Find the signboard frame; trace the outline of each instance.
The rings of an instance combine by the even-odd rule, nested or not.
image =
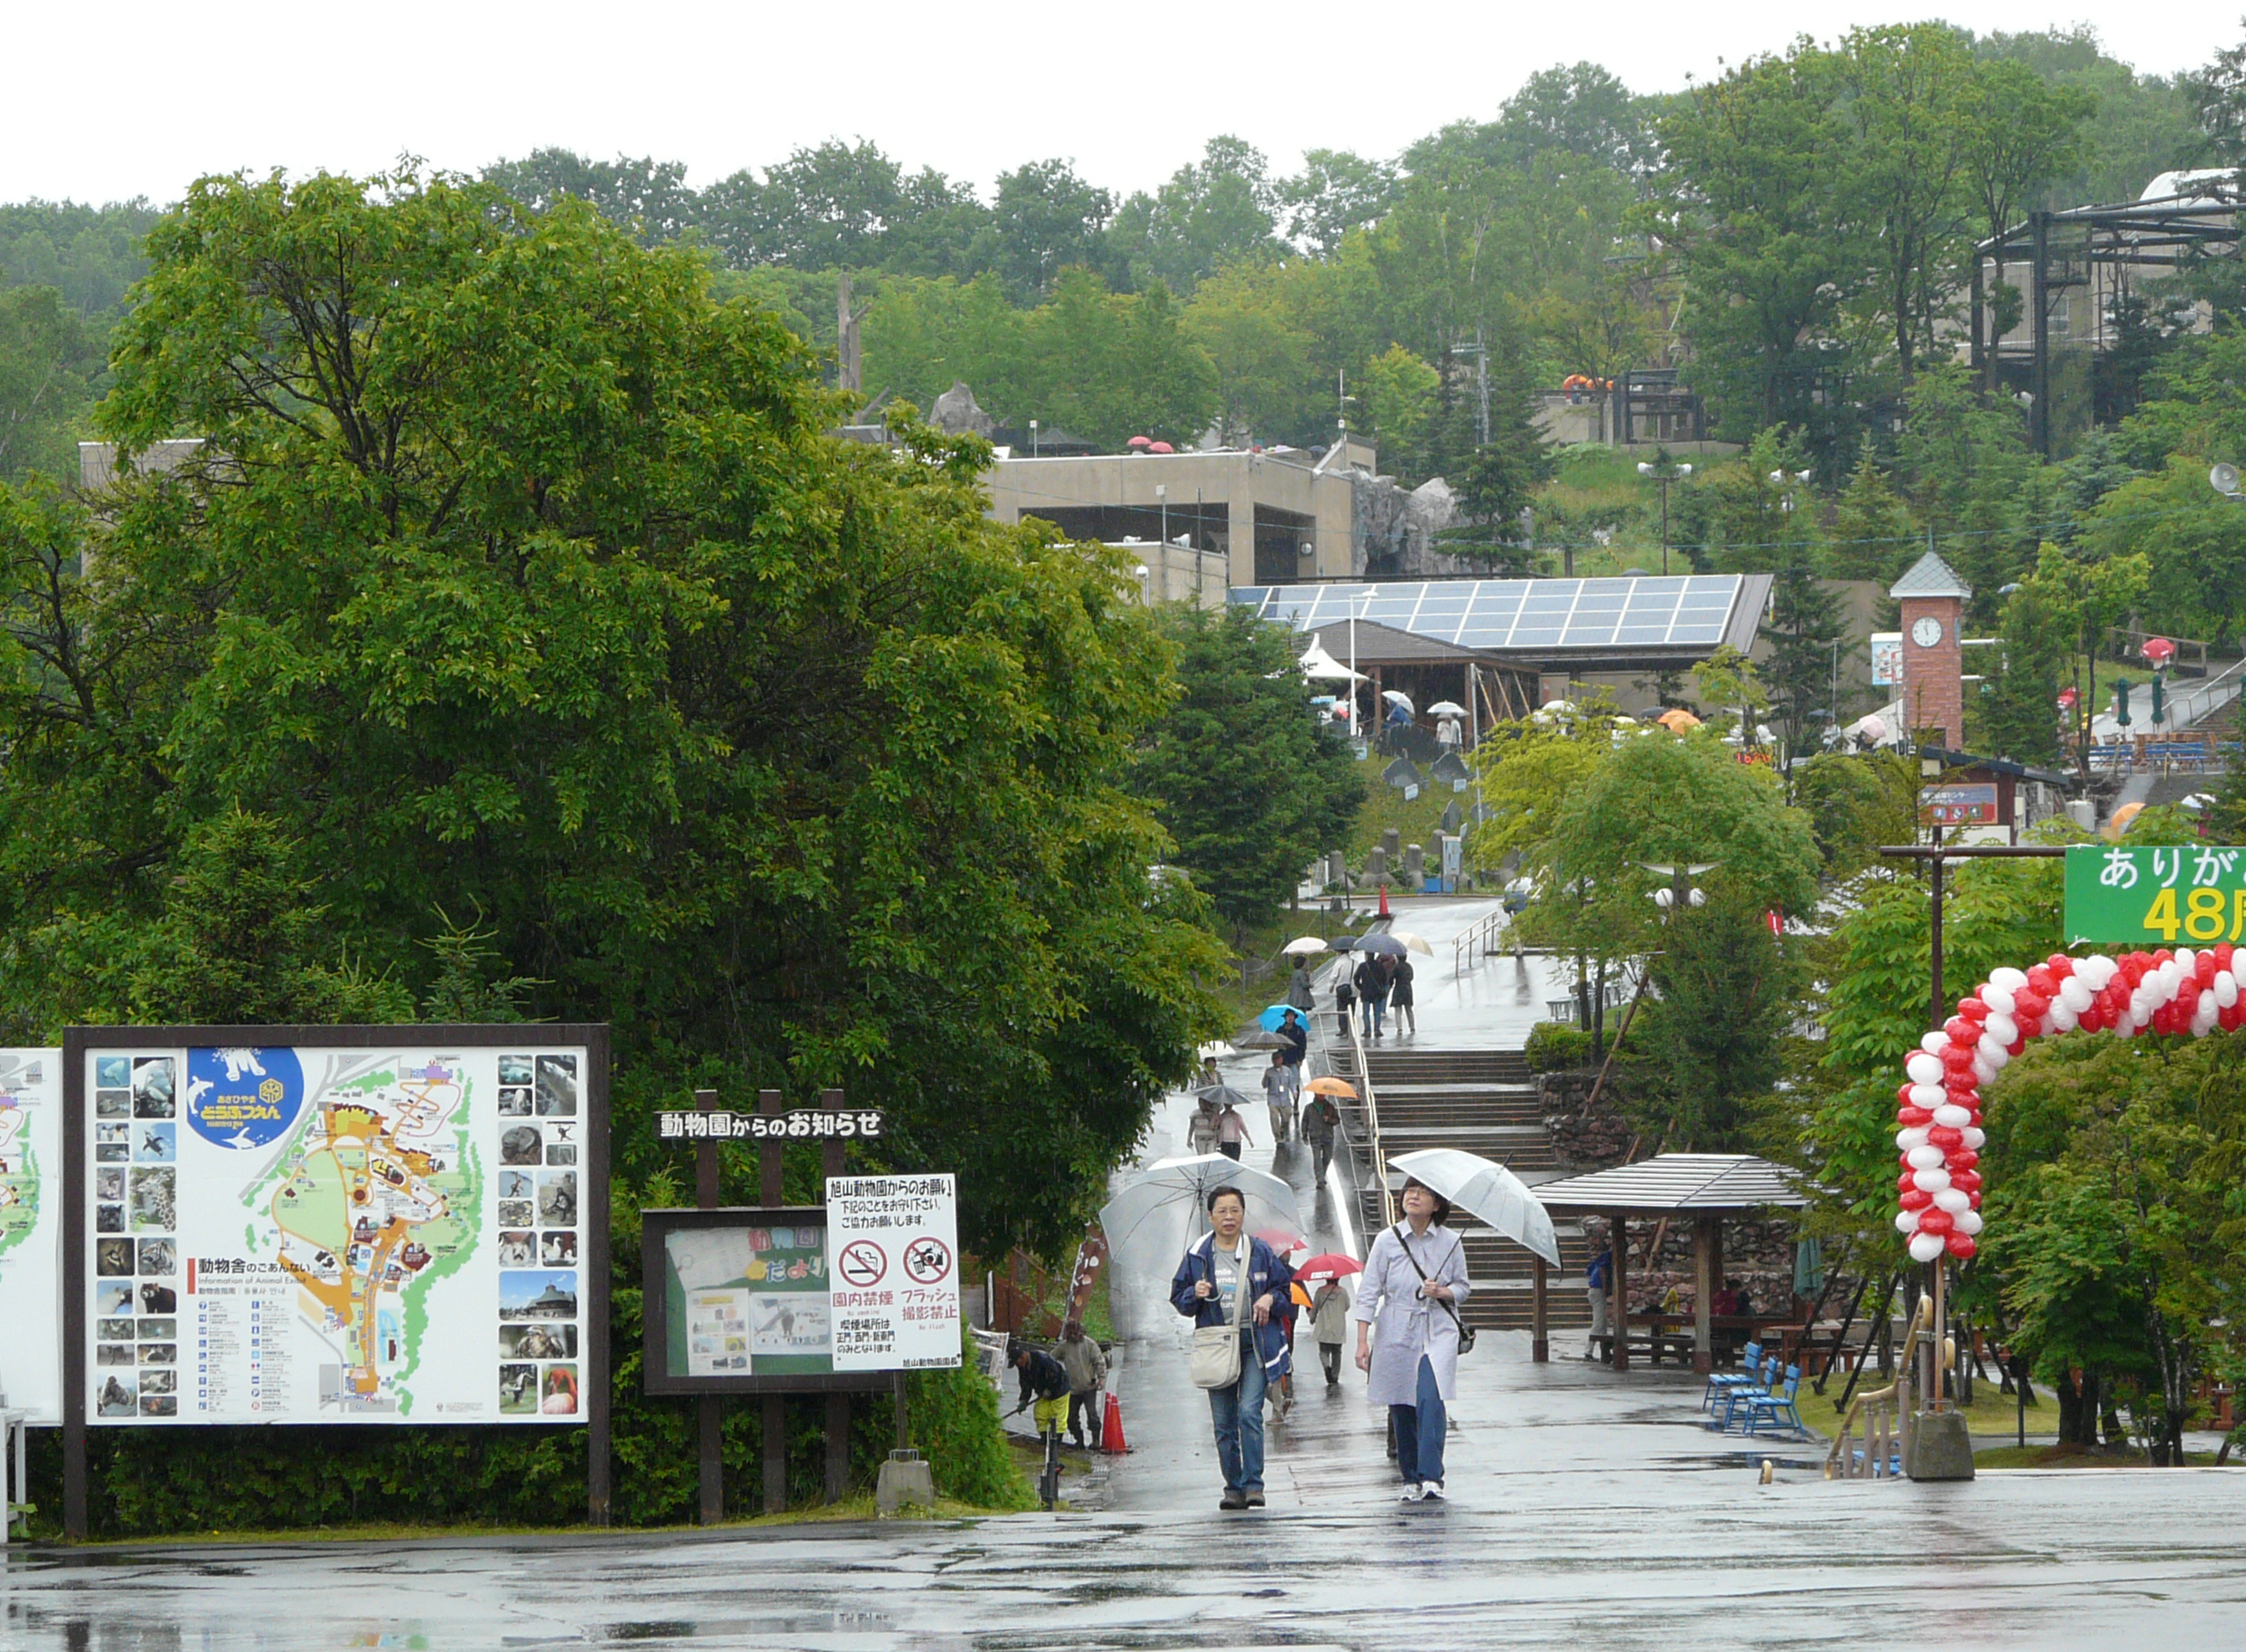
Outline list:
[[[755,1395],[883,1393],[894,1390],[898,1374],[892,1371],[844,1373],[794,1373],[769,1375],[677,1375],[668,1370],[670,1325],[665,1256],[669,1237],[672,1233],[712,1228],[789,1228],[818,1227],[824,1235],[829,1227],[825,1206],[651,1209],[641,1212],[642,1315],[644,1327],[643,1391],[649,1395]]]
[[[88,1342],[90,1202],[88,1058],[96,1053],[156,1047],[302,1047],[358,1048],[435,1045],[480,1049],[523,1047],[527,1036],[539,1044],[578,1046],[585,1051],[580,1186],[581,1357],[587,1447],[588,1516],[593,1525],[607,1524],[611,1507],[609,1294],[610,1030],[605,1023],[460,1024],[72,1026],[65,1030],[62,1044],[64,1180],[63,1338],[64,1526],[70,1536],[85,1536],[88,1524]],[[424,1426],[483,1425],[485,1419],[431,1417],[415,1421]],[[275,1427],[315,1427],[354,1418],[276,1421]]]
[[[2246,943],[2246,846],[2207,843],[2182,845],[2139,845],[2099,844],[2067,845],[2064,862],[2062,924],[2065,944],[2149,949]]]

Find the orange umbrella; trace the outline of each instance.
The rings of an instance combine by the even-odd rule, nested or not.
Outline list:
[[[1691,713],[1681,708],[1673,708],[1663,713],[1654,721],[1675,732],[1681,733],[1700,726],[1701,720]]]
[[[1318,1095],[1355,1099],[1358,1093],[1346,1082],[1333,1076],[1321,1076],[1308,1082],[1304,1087],[1307,1091]]]

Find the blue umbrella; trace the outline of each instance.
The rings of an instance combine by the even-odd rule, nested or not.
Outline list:
[[[1295,1017],[1299,1024],[1303,1021],[1304,1012],[1295,1005],[1282,1003],[1270,1005],[1261,1012],[1257,1018],[1258,1024],[1267,1031],[1277,1032],[1283,1024],[1286,1017],[1291,1014]]]

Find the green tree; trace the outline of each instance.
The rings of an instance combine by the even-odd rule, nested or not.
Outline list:
[[[1112,194],[1078,178],[1069,162],[1057,159],[1027,163],[997,178],[991,213],[994,270],[1018,301],[1033,301],[1047,293],[1062,269],[1074,266],[1099,267],[1105,253],[1105,236],[1114,210]]]
[[[1817,745],[1822,728],[1837,726],[1837,646],[1847,632],[1838,598],[1815,578],[1807,555],[1798,552],[1780,567],[1774,578],[1767,619],[1758,628],[1758,638],[1769,647],[1769,656],[1757,670],[1768,691],[1783,752],[1789,764],[1808,757]]]
[[[1765,913],[1743,880],[1720,873],[1707,879],[1706,905],[1672,911],[1661,931],[1659,950],[1647,966],[1660,997],[1653,1004],[1641,1057],[1660,1077],[1657,1083],[1634,1091],[1634,1121],[1648,1141],[1665,1141],[1671,1151],[1741,1152],[1760,1147],[1760,1118],[1786,1069],[1784,1041],[1799,1011],[1800,967],[1791,946],[1771,934]]]
[[[96,922],[163,926],[163,896],[206,833],[239,811],[284,845],[332,954],[305,960],[418,991],[436,975],[443,913],[483,912],[504,974],[539,981],[527,1009],[617,1027],[617,1171],[630,1182],[655,1163],[647,1110],[694,1083],[847,1086],[900,1120],[888,1154],[961,1174],[965,1242],[986,1252],[1066,1243],[1215,1011],[1194,980],[1217,966],[1193,899],[1148,880],[1164,839],[1110,779],[1163,702],[1166,658],[1119,564],[986,521],[974,481],[988,450],[908,428],[914,464],[826,438],[838,409],[811,379],[801,344],[763,312],[710,302],[698,257],[641,250],[579,202],[525,216],[495,188],[402,175],[375,181],[206,179],[149,238],[152,273],[122,339],[100,427],[129,453],[184,428],[210,438],[200,463],[128,482],[103,517],[75,518],[101,577],[86,583],[58,559],[52,518],[11,509],[11,650],[4,717],[5,1004],[41,1029],[74,1010],[127,1012],[85,940]]]
[[[1311,374],[1310,361],[1315,341],[1295,323],[1281,272],[1269,266],[1235,265],[1201,282],[1184,310],[1184,329],[1213,365],[1220,404],[1218,426],[1229,444],[1245,446],[1252,438],[1272,442],[1315,428],[1333,405]]]
[[[1176,863],[1188,870],[1235,931],[1275,916],[1287,903],[1315,855],[1343,844],[1364,794],[1364,783],[1344,743],[1321,734],[1308,689],[1296,667],[1297,639],[1235,605],[1215,612],[1175,605],[1163,613],[1163,629],[1178,650],[1179,695],[1132,758],[1127,784],[1154,811],[1177,844]]]
[[[2025,583],[2003,603],[1998,656],[1981,694],[1968,706],[1968,735],[1974,750],[2026,764],[2051,766],[2061,760],[2061,745],[2055,706],[2061,673],[2068,663],[2073,639],[2041,588]]]
[[[1867,443],[1862,450],[1848,484],[1837,501],[1826,565],[1836,578],[1877,580],[1883,589],[1898,579],[1924,546],[1914,528],[1909,510]]]
[[[1348,151],[1313,148],[1303,154],[1303,171],[1281,182],[1276,188],[1277,203],[1285,210],[1286,235],[1296,245],[1319,257],[1330,258],[1337,253],[1346,235],[1376,221],[1391,203],[1398,185],[1396,168],[1389,163],[1365,158]]]
[[[1280,247],[1275,234],[1279,205],[1263,152],[1236,137],[1223,135],[1208,140],[1202,159],[1182,168],[1153,194],[1138,193],[1125,201],[1116,214],[1111,237],[1120,258],[1129,265],[1134,286],[1155,282],[1189,294],[1200,280],[1231,263],[1260,261],[1276,256]]]
[[[92,403],[89,383],[102,371],[101,350],[86,322],[63,303],[61,293],[54,287],[0,288],[0,481],[18,481],[35,471],[75,485],[78,479],[76,441]]]

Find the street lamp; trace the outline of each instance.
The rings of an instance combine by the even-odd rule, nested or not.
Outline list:
[[[1660,463],[1641,462],[1636,467],[1638,474],[1659,483],[1661,496],[1663,570],[1665,576],[1669,571],[1670,529],[1669,521],[1669,488],[1671,482],[1688,479],[1694,469],[1691,464],[1665,460]]]
[[[1039,442],[1040,423],[1038,419],[1032,418],[1028,421],[1028,427],[1032,438],[1032,458],[1039,456]]]

